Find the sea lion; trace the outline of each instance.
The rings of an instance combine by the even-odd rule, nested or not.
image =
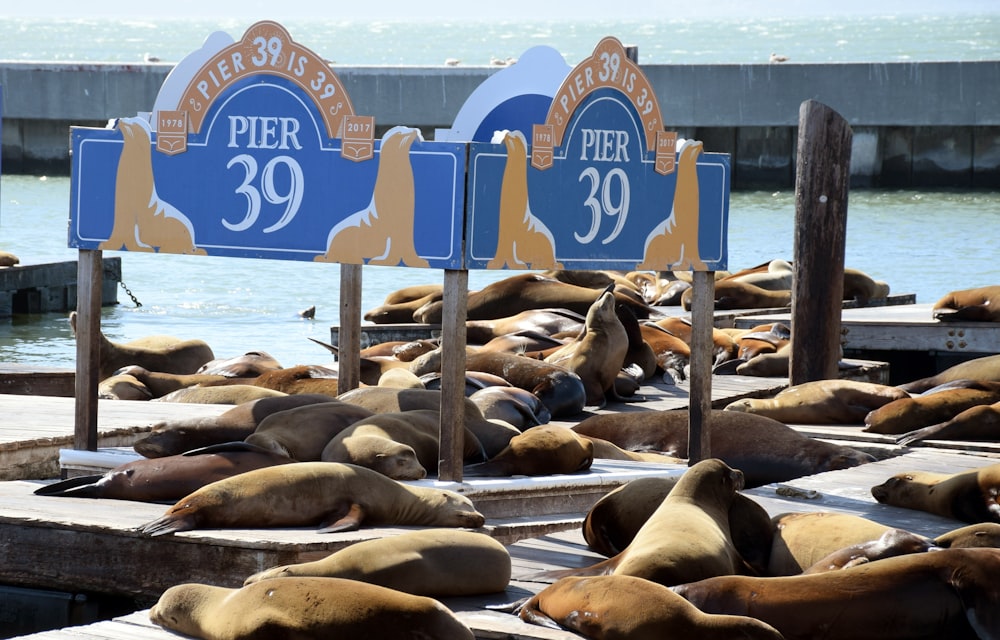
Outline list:
[[[197,374],[210,375],[222,375],[228,377],[254,377],[266,371],[281,369],[281,364],[269,353],[262,351],[251,351],[235,357],[224,359],[217,359],[204,364],[196,372]]]
[[[414,374],[405,368],[392,368],[380,374],[376,386],[404,389],[421,389],[425,388],[424,383]]]
[[[589,308],[602,292],[594,289],[564,283],[537,273],[526,273],[515,275],[490,284],[477,291],[469,293],[467,301],[467,320],[487,320],[507,317],[529,309],[563,308],[585,317]],[[440,324],[444,302],[437,301],[428,304],[414,312],[415,321],[428,324]],[[659,315],[656,310],[643,303],[638,302],[631,297],[616,291],[614,296],[618,302],[632,309],[638,319]]]
[[[878,539],[853,545],[831,553],[803,571],[804,575],[844,569],[881,559],[914,553],[921,553],[941,549],[930,539],[902,529],[893,528],[884,532]]]
[[[968,380],[960,387],[934,391],[930,390],[918,396],[908,396],[894,401],[868,414],[864,419],[866,432],[893,435],[901,435],[917,429],[948,421],[967,409],[979,405],[989,405],[1000,401],[1000,382]]]
[[[935,375],[915,380],[898,386],[909,393],[920,393],[942,384],[959,380],[967,379],[983,381],[1000,381],[1000,354],[976,358],[954,365]]]
[[[850,424],[859,423],[872,411],[896,399],[909,398],[909,394],[896,387],[869,382],[841,379],[829,379],[802,383],[785,388],[772,398],[762,399],[748,398],[735,401],[725,407],[725,411],[737,411],[770,417],[784,423],[811,424]]]
[[[192,374],[204,364],[214,359],[214,355],[210,346],[201,339],[183,340],[172,336],[162,335],[149,336],[124,343],[112,342],[99,330],[97,338],[100,344],[98,376],[102,379],[108,378],[124,366],[136,364],[152,371],[182,374]],[[73,311],[68,315],[72,331],[76,335],[77,312]]]
[[[255,400],[238,405],[215,417],[164,421],[153,425],[151,431],[132,445],[135,451],[146,457],[152,458],[178,454],[193,449],[233,441],[242,441],[254,431],[259,422],[272,413],[308,404],[333,401],[334,397],[318,394],[298,394]]]
[[[10,252],[4,251],[0,251],[0,268],[4,268],[16,266],[20,263],[19,257]]]
[[[177,501],[163,516],[138,528],[142,534],[154,536],[201,528],[251,528],[320,526],[319,533],[357,530],[361,525],[462,527],[478,528],[486,521],[468,498],[450,490],[402,484],[370,469],[353,465],[327,462],[296,462],[276,467],[261,468],[211,483]]]
[[[474,640],[472,632],[449,610],[432,598],[408,594],[377,585],[337,578],[288,577],[254,583],[238,589],[193,583],[176,585],[167,589],[149,611],[150,621],[166,629],[206,640],[258,640],[288,638],[303,640],[321,640],[329,638],[397,638],[401,640],[447,639]]]
[[[130,374],[118,373],[110,377],[101,380],[98,385],[97,397],[101,399],[145,401],[153,399],[154,395],[139,379]]]
[[[620,401],[625,401],[615,391],[615,379],[622,368],[629,344],[627,334],[615,311],[615,300],[611,291],[607,290],[593,303],[588,311],[583,331],[577,338],[558,348],[545,358],[545,362],[562,366],[578,375],[583,382],[586,394],[586,406],[605,407],[607,397]]]
[[[359,420],[372,416],[373,412],[363,407],[337,400],[327,402],[310,404],[281,411],[270,415],[261,420],[252,434],[245,437],[245,442],[285,455],[301,462],[320,460],[323,450],[334,436]]]
[[[764,416],[713,409],[709,421],[710,429],[711,455],[742,471],[749,487],[784,481],[829,470],[843,469],[874,461],[874,456],[849,447],[828,443],[805,436],[782,423]],[[635,451],[653,451],[679,457],[687,457],[689,416],[687,410],[647,411],[594,415],[571,427],[578,433],[607,440],[624,449]]]
[[[768,262],[730,274],[724,280],[733,280],[748,283],[770,291],[783,291],[792,289],[793,268],[790,262],[782,259],[775,259]]]
[[[45,485],[34,491],[36,495],[115,499],[149,502],[173,502],[209,483],[250,470],[294,462],[291,458],[240,442],[233,442],[193,450],[183,454],[150,459],[144,458],[120,465],[101,475],[80,476]]]
[[[378,387],[353,389],[338,396],[339,400],[365,408],[374,413],[386,413],[422,409],[441,410],[441,394],[440,390],[420,389],[398,389]],[[483,448],[483,454],[488,458],[494,456],[506,447],[512,437],[521,432],[516,427],[496,421],[484,419],[477,405],[466,397],[463,407],[465,425],[476,437]]]
[[[279,397],[290,394],[250,384],[235,384],[234,385],[199,387],[201,386],[181,388],[153,400],[155,402],[170,402],[204,404],[226,404],[237,405],[257,399]]]
[[[493,319],[466,320],[467,343],[481,345],[499,337],[524,331],[531,331],[550,336],[561,334],[577,334],[582,328],[586,318],[582,314],[561,308],[531,308],[514,314]]]
[[[933,543],[937,546],[945,548],[964,548],[987,547],[1000,548],[1000,524],[992,522],[986,522],[970,525],[952,530],[934,538]]]
[[[414,313],[429,303],[442,300],[443,296],[442,289],[439,285],[436,291],[430,291],[421,296],[408,299],[400,299],[394,302],[386,302],[365,312],[363,318],[367,321],[378,324],[415,323]]]
[[[952,474],[913,471],[896,474],[881,484],[872,487],[871,493],[879,503],[923,511],[973,524],[983,522],[1000,522],[1000,464],[992,464],[973,470]]]
[[[677,482],[678,476],[637,478],[608,493],[597,501],[588,512],[582,526],[582,533],[589,547],[597,552],[610,557],[624,550]],[[730,536],[741,556],[756,573],[763,575],[767,573],[773,538],[773,524],[767,511],[752,499],[738,492],[729,509]]]
[[[783,308],[789,307],[791,303],[791,290],[772,291],[749,283],[741,282],[737,280],[720,280],[715,283],[715,310]],[[686,311],[690,311],[693,289],[688,289],[681,295],[681,306]]]
[[[953,291],[940,298],[932,307],[932,314],[935,319],[946,322],[964,321],[983,322],[1000,322],[1000,285],[989,286]]]
[[[866,306],[872,299],[883,299],[888,297],[890,292],[890,285],[886,282],[874,279],[869,275],[859,270],[845,267],[843,275],[843,290],[842,297],[845,301],[856,300],[860,306]]]
[[[735,368],[735,374],[740,375],[763,377],[788,377],[789,369],[791,350],[790,342],[773,352],[761,353],[752,357],[748,360],[736,359],[730,361],[739,363]]]
[[[674,591],[706,613],[752,616],[775,627],[786,639],[873,640],[927,638],[992,638],[1000,634],[1000,591],[995,577],[1000,569],[1000,549],[945,549],[931,553],[909,554],[868,563],[842,570],[802,576],[775,577],[721,576],[674,587]]]
[[[468,397],[480,410],[483,416],[489,420],[498,419],[514,426],[522,431],[528,428],[541,424],[545,424],[550,421],[551,415],[548,409],[537,396],[526,390],[518,387],[508,386],[489,386],[474,392]]]
[[[737,357],[738,345],[732,335],[720,329],[712,327],[713,351],[713,362],[717,365]],[[690,319],[676,316],[668,316],[668,317],[647,321],[647,324],[653,324],[663,329],[682,340],[690,347],[692,336],[692,328]]]
[[[337,370],[318,365],[300,365],[291,367],[262,372],[259,376],[249,379],[250,384],[290,394],[309,393],[319,393],[329,395],[335,395],[339,393],[339,384]]]
[[[717,459],[710,458],[699,462],[687,469],[670,492],[636,534],[633,540],[621,553],[588,567],[543,572],[532,577],[543,579],[556,579],[571,575],[632,575],[670,586],[710,576],[732,574],[751,570],[736,548],[730,535],[729,510],[736,494],[743,486],[743,474]]]
[[[274,567],[246,578],[245,585],[276,578],[309,576],[350,579],[383,586],[415,595],[434,597],[469,596],[502,592],[507,588],[511,574],[511,556],[502,544],[487,534],[459,529],[435,528],[408,531],[398,535],[358,542],[315,561]]]
[[[116,371],[114,375],[131,375],[145,386],[156,399],[178,390],[206,383],[210,384],[229,379],[221,374],[205,374],[201,373],[185,374],[151,371],[139,365],[128,365]]]
[[[562,426],[548,425],[539,425],[530,428],[512,438],[506,448],[484,462],[465,466],[464,475],[468,477],[512,476],[519,475],[533,476],[577,473],[589,469],[594,457],[594,447],[591,441]]]
[[[877,539],[891,528],[885,525],[857,515],[825,511],[776,514],[773,518],[774,536],[766,575],[775,576],[797,575],[831,554],[849,546],[861,544]]]
[[[587,638],[601,639],[660,640],[667,638],[697,638],[701,640],[729,640],[733,638],[779,640],[783,637],[767,624],[746,616],[711,615],[705,614],[668,588],[641,578],[624,575],[584,577],[565,577],[523,602],[516,611],[519,617],[526,622],[555,629],[569,629]]]
[[[1000,440],[1000,402],[992,404],[973,406],[959,413],[949,420],[917,429],[901,435],[896,441],[897,445],[906,446],[926,439],[945,440],[952,440],[995,441]]]
[[[645,323],[640,326],[640,331],[644,341],[652,351],[658,368],[663,374],[663,381],[669,385],[687,379],[686,369],[689,365],[691,352],[689,344],[680,337],[654,323]]]

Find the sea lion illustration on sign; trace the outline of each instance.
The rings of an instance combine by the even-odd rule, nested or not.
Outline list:
[[[116,174],[113,229],[108,240],[99,244],[99,249],[206,255],[206,251],[195,246],[193,225],[188,217],[157,195],[152,164],[150,125],[144,117],[120,118],[116,127],[122,132],[124,142]]]
[[[703,143],[699,141],[689,140],[681,147],[677,170],[676,185],[671,214],[652,230],[645,241],[643,261],[635,268],[639,270],[690,269],[705,269],[706,266],[700,257],[698,245],[699,219],[699,186],[696,163],[698,157],[703,150]]]
[[[419,129],[400,126],[389,130],[382,139],[379,154],[379,163],[371,202],[368,206],[352,214],[334,226],[329,232],[326,253],[316,256],[314,261],[393,266],[429,267],[429,263],[417,254],[413,241],[414,231],[415,192],[413,172],[409,154],[414,141],[423,140]]]
[[[555,260],[555,241],[550,230],[531,212],[528,194],[527,167],[527,144],[524,134],[519,131],[506,131],[497,133],[492,142],[503,142],[506,148],[507,156],[500,191],[497,253],[487,264],[488,269],[506,268],[515,269],[562,269],[563,265]]]

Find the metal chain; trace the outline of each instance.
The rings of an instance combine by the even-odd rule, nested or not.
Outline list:
[[[105,275],[109,276],[117,280],[122,288],[132,301],[135,305],[138,308],[142,307],[142,304],[125,284],[124,281],[119,278],[109,269],[105,269]]]

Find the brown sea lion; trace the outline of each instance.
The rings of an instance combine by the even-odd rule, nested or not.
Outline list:
[[[571,575],[632,575],[670,586],[711,576],[738,573],[751,570],[736,548],[730,535],[729,510],[736,494],[743,487],[743,474],[717,459],[706,459],[695,464],[685,471],[674,487],[639,530],[630,544],[619,554],[588,567],[543,572],[532,577],[551,580]]]
[[[151,393],[153,397],[159,398],[178,390],[202,384],[211,384],[234,378],[216,374],[204,374],[200,373],[186,374],[180,374],[155,371],[151,371],[139,365],[128,365],[118,370],[115,375],[130,375],[141,382]]]
[[[713,363],[718,364],[737,357],[738,345],[733,335],[721,329],[713,328],[712,332],[713,348]],[[692,339],[692,328],[690,319],[677,316],[668,316],[668,317],[647,321],[647,324],[654,324],[683,340],[689,347]]]
[[[139,379],[130,374],[118,373],[102,380],[98,383],[97,397],[101,399],[145,401],[153,399],[154,395]]]
[[[985,522],[958,528],[936,537],[933,541],[936,546],[947,548],[964,548],[987,547],[1000,548],[1000,524],[992,522]]]
[[[242,441],[254,431],[261,420],[272,413],[308,404],[333,401],[334,397],[318,394],[298,394],[255,400],[238,405],[214,417],[165,421],[154,424],[150,432],[135,442],[133,448],[143,456],[151,458],[178,454],[194,449],[232,441]]]
[[[469,293],[467,301],[467,320],[485,320],[503,318],[529,309],[564,308],[582,315],[586,314],[589,308],[602,292],[594,289],[569,284],[535,273],[525,273],[512,276],[488,285],[480,290]],[[414,313],[414,321],[430,324],[440,324],[443,305],[441,301],[429,303]],[[636,301],[632,297],[616,291],[615,296],[616,300],[632,309],[638,319],[658,315],[652,307]]]
[[[558,348],[545,358],[545,362],[562,366],[578,375],[584,383],[587,406],[604,407],[608,396],[617,401],[625,401],[615,392],[615,379],[622,368],[629,345],[627,334],[615,311],[615,300],[612,292],[606,290],[591,306],[587,314],[583,331],[577,338]]]
[[[849,424],[860,423],[872,411],[896,399],[909,398],[909,394],[896,387],[869,382],[841,379],[828,379],[808,382],[788,387],[771,398],[762,399],[750,398],[734,401],[725,407],[725,411],[737,411],[770,417],[784,423],[811,424]]]
[[[404,389],[421,389],[426,388],[424,383],[414,374],[405,368],[394,368],[386,371],[380,375],[375,386]]]
[[[896,474],[881,484],[872,487],[871,492],[878,502],[905,508],[920,510],[969,523],[1000,522],[1000,464],[992,464],[973,470],[952,474],[913,471]]]
[[[423,389],[398,389],[377,387],[355,389],[338,396],[339,400],[365,408],[374,413],[386,413],[422,409],[441,410],[441,392],[437,390]],[[487,458],[495,455],[504,449],[512,437],[521,432],[516,427],[485,419],[476,404],[466,397],[464,404],[465,425],[476,437],[483,448],[483,453]]]
[[[596,502],[588,512],[582,526],[582,533],[590,548],[609,557],[621,552],[632,542],[638,530],[642,527],[676,483],[679,476],[637,478],[608,493]],[[767,572],[773,537],[773,524],[767,511],[752,499],[738,492],[729,509],[730,536],[741,556],[756,573],[763,575]]]
[[[4,251],[0,251],[0,268],[4,268],[11,267],[15,266],[20,263],[19,258],[14,254],[10,252]]]
[[[791,290],[774,291],[768,290],[753,284],[741,282],[737,280],[720,280],[715,283],[715,310],[782,308],[791,306]],[[690,311],[693,290],[689,289],[681,295],[681,306],[686,311]]]
[[[215,358],[211,348],[206,342],[197,339],[183,340],[172,336],[162,335],[149,336],[125,343],[120,343],[109,340],[102,332],[98,332],[98,339],[100,343],[99,369],[98,374],[101,379],[108,378],[124,366],[136,364],[152,371],[183,374],[190,374],[195,372],[204,364]],[[73,311],[68,315],[72,331],[76,335],[77,312]]]
[[[412,594],[433,597],[468,596],[501,592],[507,588],[511,574],[511,556],[502,544],[487,534],[459,529],[435,528],[409,531],[397,535],[358,542],[315,561],[274,567],[246,578],[245,585],[276,578],[312,576],[356,580],[379,585]]]
[[[153,400],[155,402],[170,402],[200,404],[224,404],[237,405],[257,399],[279,397],[289,395],[283,392],[250,384],[230,384],[232,385],[202,387],[200,386],[181,388]]]
[[[990,404],[973,406],[959,413],[949,420],[911,431],[900,436],[895,442],[900,445],[905,446],[925,439],[946,440],[1000,441],[1000,402]]]
[[[844,283],[842,296],[843,300],[855,300],[862,306],[866,306],[872,299],[883,299],[889,296],[891,286],[886,282],[874,279],[869,275],[859,270],[845,267],[843,277]]]
[[[240,442],[233,442],[194,450],[183,454],[150,459],[145,458],[120,465],[101,475],[80,476],[45,485],[34,491],[36,495],[115,499],[151,502],[173,502],[209,483],[250,470],[294,462],[291,458]]]
[[[296,462],[276,467],[262,468],[211,483],[182,498],[161,517],[138,528],[142,534],[154,536],[201,528],[254,528],[319,526],[319,533],[357,530],[361,525],[382,526],[425,526],[478,528],[486,521],[468,498],[450,490],[402,484],[372,470],[353,465],[327,462]]]
[[[549,586],[523,603],[516,612],[526,622],[555,629],[569,629],[587,638],[601,639],[658,640],[669,638],[696,638],[700,640],[729,640],[735,638],[767,640],[779,640],[783,637],[767,624],[746,616],[711,615],[705,614],[668,588],[641,578],[623,575],[584,577],[566,577]]]
[[[722,576],[674,587],[674,591],[707,613],[751,616],[774,626],[786,639],[873,640],[928,638],[992,638],[1000,634],[1000,591],[995,577],[1000,569],[1000,549],[944,549],[931,553],[910,554],[881,560],[842,570],[803,576],[774,577]]]
[[[673,384],[687,378],[686,369],[690,362],[690,345],[681,338],[656,324],[645,323],[640,326],[641,335],[652,351],[658,368],[663,374],[663,381],[668,384]]]
[[[713,409],[709,420],[710,430],[711,454],[743,472],[749,487],[788,480],[829,470],[843,469],[874,461],[873,456],[849,447],[828,443],[805,436],[782,423],[764,416]],[[687,457],[689,416],[686,410],[644,411],[590,416],[571,428],[579,433],[607,440],[624,449],[635,451],[653,451],[679,457]]]
[[[282,638],[302,640],[320,640],[328,638],[397,638],[401,640],[449,639],[474,640],[473,634],[451,611],[432,598],[408,594],[377,585],[337,578],[290,577],[264,581],[236,589],[193,583],[175,585],[164,592],[148,614],[152,622],[166,629],[205,640],[268,640]]]
[[[993,285],[950,292],[941,298],[933,305],[932,314],[935,319],[948,322],[957,321],[990,322],[1000,322],[1000,285]]]
[[[334,436],[359,420],[372,416],[373,412],[360,406],[336,400],[329,402],[310,404],[285,410],[270,415],[261,420],[254,432],[245,438],[245,442],[285,455],[301,462],[320,460],[324,449]]]
[[[514,476],[519,475],[533,476],[577,473],[589,469],[594,459],[594,447],[591,441],[562,426],[548,425],[539,425],[530,428],[512,438],[506,448],[482,463],[464,466],[464,475],[470,477]]]
[[[901,398],[872,411],[864,418],[865,432],[893,435],[901,435],[917,429],[944,422],[949,420],[968,408],[979,405],[989,405],[1000,401],[1000,382],[968,380],[966,381],[954,381],[939,390],[929,390],[920,395]]]
[[[212,375],[221,375],[229,377],[254,377],[266,371],[281,369],[280,363],[269,353],[262,351],[251,351],[238,356],[226,359],[217,359],[204,364],[196,372],[197,374]]]
[[[773,518],[774,534],[769,563],[766,575],[777,576],[797,575],[831,554],[849,546],[865,543],[877,539],[891,528],[866,518],[852,514],[824,511],[776,514]]]
[[[378,324],[415,323],[414,312],[429,303],[442,300],[443,296],[442,289],[439,284],[436,290],[431,290],[423,295],[406,299],[399,299],[392,302],[386,302],[365,312],[363,318],[367,321]]]
[[[959,380],[1000,381],[1000,354],[976,358],[954,365],[935,375],[915,380],[899,385],[901,389],[911,393],[920,393],[942,384]]]
[[[585,319],[583,314],[560,308],[532,308],[514,314],[493,319],[466,320],[467,343],[481,345],[501,336],[526,331],[532,331],[540,334],[552,336],[559,334],[577,334],[583,326]]]
[[[802,574],[811,574],[844,569],[870,562],[912,553],[921,553],[941,549],[930,539],[902,529],[893,528],[886,531],[877,539],[853,545],[834,552],[804,570]]]
[[[468,397],[480,410],[487,420],[498,419],[514,426],[522,431],[528,428],[541,424],[545,424],[550,421],[551,415],[548,409],[537,396],[526,390],[518,387],[508,386],[489,386],[474,392]]]

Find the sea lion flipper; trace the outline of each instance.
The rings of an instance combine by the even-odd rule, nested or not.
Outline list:
[[[360,504],[352,503],[345,514],[341,516],[343,509],[338,509],[331,518],[323,522],[317,532],[320,533],[331,533],[345,531],[351,531],[359,529],[364,519],[365,514],[364,509]],[[331,524],[327,524],[330,520],[334,520]]]
[[[43,485],[34,491],[34,495],[51,496],[61,496],[92,497],[93,489],[94,485],[104,476],[101,475],[89,475],[71,478],[53,483]]]
[[[181,454],[184,456],[193,456],[213,453],[243,451],[267,453],[274,453],[274,451],[258,445],[242,441],[229,441],[231,442],[219,443],[205,446],[189,450]]]

